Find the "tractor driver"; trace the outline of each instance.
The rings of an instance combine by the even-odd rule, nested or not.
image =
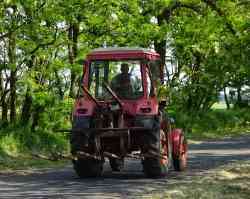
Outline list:
[[[126,63],[122,63],[121,66],[120,71],[121,69],[121,73],[120,73],[113,78],[111,82],[111,89],[116,93],[118,97],[128,99],[129,97],[130,99],[133,94],[132,84],[131,79],[131,75],[129,72],[129,65]]]

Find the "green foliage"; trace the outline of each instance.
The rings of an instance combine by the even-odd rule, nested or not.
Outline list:
[[[8,135],[1,137],[0,144],[0,150],[3,155],[4,153],[10,156],[14,156],[15,157],[19,155],[20,151],[21,149],[22,151],[22,145],[19,140],[16,139],[13,134],[9,134],[11,135]]]
[[[9,127],[1,130],[0,133],[0,150],[2,153],[12,157],[17,157],[23,154],[44,154],[50,156],[61,154],[67,154],[69,151],[69,145],[67,135],[59,133],[52,132],[42,128],[38,129],[34,132],[31,132],[29,128],[25,128],[18,126]]]
[[[188,137],[192,139],[216,138],[222,138],[226,136],[235,136],[249,132],[250,128],[250,121],[249,108],[245,109],[234,109],[230,110],[222,109],[213,109],[208,111],[208,112],[196,114],[188,114],[184,112],[177,112],[179,113],[172,112],[168,113],[176,120],[176,126],[184,128]]]
[[[48,129],[56,131],[62,129],[70,129],[71,127],[71,112],[73,105],[73,99],[69,98],[63,101],[55,101],[55,102],[51,104],[47,104],[44,111],[41,116],[39,123],[39,126],[42,128]]]

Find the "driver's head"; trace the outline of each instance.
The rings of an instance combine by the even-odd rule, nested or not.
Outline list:
[[[121,72],[125,74],[127,74],[129,71],[129,65],[126,63],[122,63],[121,66]]]

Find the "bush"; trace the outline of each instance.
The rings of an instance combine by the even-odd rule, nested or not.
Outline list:
[[[0,126],[0,153],[15,156],[18,154],[27,154],[31,153],[42,154],[50,156],[54,156],[56,154],[69,153],[69,143],[67,135],[62,133],[57,133],[58,130],[63,129],[70,129],[71,125],[70,119],[73,99],[69,98],[64,100],[52,100],[55,98],[51,98],[51,103],[49,103],[45,106],[44,97],[37,97],[35,105],[37,104],[43,106],[42,110],[39,114],[38,122],[34,128],[32,128],[32,123],[31,121],[24,124],[20,121],[13,125]]]
[[[227,134],[240,133],[236,131],[244,131],[244,129],[250,128],[250,118],[249,109],[231,109],[233,110],[218,109],[214,110],[212,109],[205,113],[198,113],[194,114],[179,112],[174,112],[170,113],[170,116],[174,117],[176,121],[176,126],[183,128],[189,137],[204,137],[208,137],[213,134],[213,138],[217,136],[215,135],[222,136]]]
[[[54,133],[48,130],[40,128],[33,132],[30,131],[30,128],[27,127],[23,128],[19,126],[10,127],[0,130],[0,151],[5,154],[12,156],[17,156],[21,154],[30,154],[34,153],[45,154],[49,156],[52,156],[56,154],[69,153],[69,145],[68,140],[66,135],[59,133]]]

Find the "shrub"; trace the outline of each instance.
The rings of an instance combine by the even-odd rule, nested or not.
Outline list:
[[[220,133],[221,134],[226,134],[231,131],[235,131],[240,130],[246,128],[250,128],[250,118],[249,109],[231,109],[233,110],[218,109],[214,110],[212,109],[205,113],[198,113],[194,114],[179,112],[170,112],[170,116],[175,118],[176,126],[183,128],[188,134],[196,135],[203,134],[207,134],[211,133],[215,135]]]

